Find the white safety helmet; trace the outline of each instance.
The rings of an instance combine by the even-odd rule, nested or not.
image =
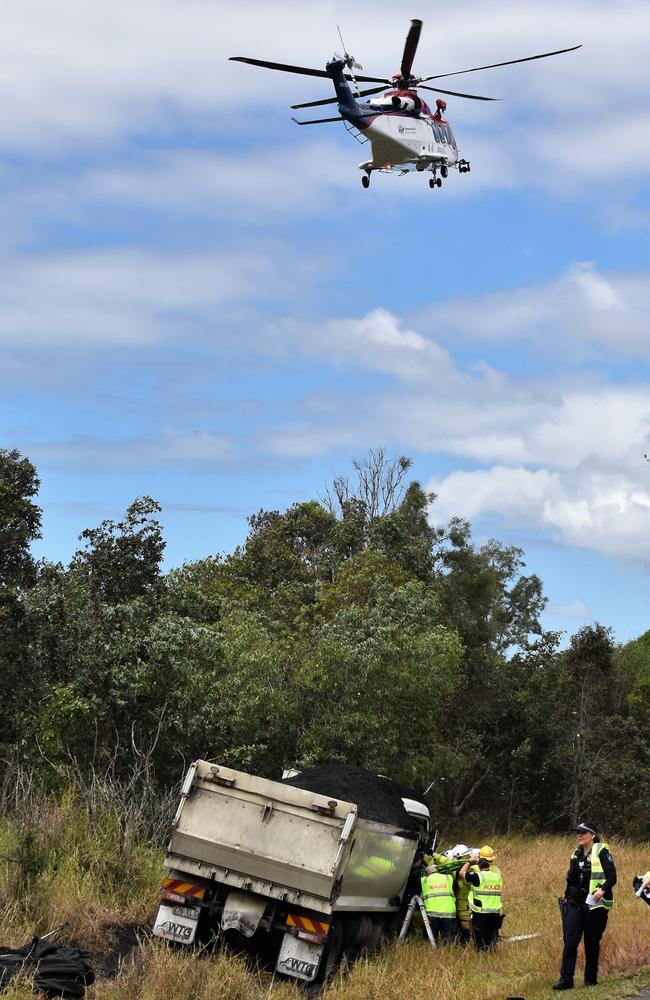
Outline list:
[[[464,844],[458,844],[451,850],[451,856],[458,859],[468,854],[470,849]]]

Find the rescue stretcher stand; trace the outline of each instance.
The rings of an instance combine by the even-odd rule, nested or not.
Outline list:
[[[437,950],[435,939],[424,904],[420,896],[414,895],[409,903],[399,935],[399,941],[404,941],[413,917],[416,904],[419,908],[425,929],[432,949]]]

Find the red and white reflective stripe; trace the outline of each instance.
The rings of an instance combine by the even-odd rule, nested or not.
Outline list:
[[[187,896],[197,900],[203,899],[205,892],[205,886],[203,886],[177,879],[165,878],[162,884],[161,894],[165,898],[169,898],[173,897],[175,901],[184,901]]]
[[[314,935],[325,936],[328,934],[330,926],[328,922],[309,918],[303,915],[290,913],[287,917],[287,925],[296,929],[297,931]]]

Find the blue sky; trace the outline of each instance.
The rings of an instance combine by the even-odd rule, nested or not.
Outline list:
[[[529,568],[542,575],[549,600],[546,624],[572,632],[584,622],[603,620],[624,641],[648,628],[650,536],[649,358],[650,117],[646,100],[650,7],[640,0],[542,2],[459,2],[403,12],[388,2],[247,2],[240,6],[207,0],[116,0],[97,6],[76,0],[7,0],[0,46],[0,424],[3,446],[20,448],[40,469],[45,520],[39,554],[66,561],[81,529],[121,513],[135,495],[150,494],[164,505],[168,565],[230,548],[245,538],[247,514],[309,498],[372,446],[412,456],[417,477],[438,495],[431,517],[469,516],[478,538],[495,537],[524,548]],[[239,54],[321,67],[339,43],[335,25],[341,24],[348,46],[370,75],[394,73],[411,16],[425,21],[414,69],[422,76],[584,42],[583,50],[555,59],[476,74],[467,88],[504,99],[490,106],[448,99],[448,116],[472,174],[451,176],[441,191],[430,191],[423,177],[378,176],[362,191],[357,165],[366,155],[339,125],[297,129],[288,104],[329,95],[329,83],[226,62]]]

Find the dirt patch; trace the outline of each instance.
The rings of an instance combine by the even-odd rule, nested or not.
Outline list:
[[[402,786],[385,777],[380,777],[360,767],[352,765],[333,762],[305,769],[299,774],[290,778],[284,779],[284,783],[334,798],[356,803],[360,817],[378,822],[390,824],[411,830],[418,828],[404,808],[401,797]],[[420,798],[417,794],[410,794],[413,790],[409,789],[409,797]]]
[[[141,944],[151,938],[151,924],[132,924],[108,923],[101,926],[101,932],[103,944],[101,952],[93,954],[91,961],[94,970],[98,978],[109,979],[114,979],[125,965],[133,961]]]

